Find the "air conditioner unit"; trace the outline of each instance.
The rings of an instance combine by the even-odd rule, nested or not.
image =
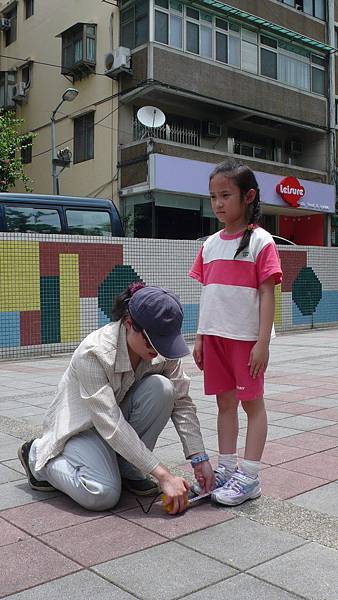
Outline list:
[[[0,31],[4,31],[10,29],[11,25],[11,20],[7,18],[0,18]]]
[[[27,92],[27,87],[25,83],[24,82],[20,82],[16,84],[15,84],[12,89],[12,99],[16,101],[17,102],[23,101],[24,98],[26,98]]]
[[[219,124],[213,121],[205,121],[203,129],[203,133],[204,137],[220,137],[222,134],[222,126]]]
[[[105,75],[115,80],[122,72],[131,74],[131,52],[129,48],[123,47],[117,47],[105,56]]]
[[[288,155],[293,156],[300,155],[303,151],[303,146],[301,142],[294,140],[289,140],[285,145],[285,151]]]

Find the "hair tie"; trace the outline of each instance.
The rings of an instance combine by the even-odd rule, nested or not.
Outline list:
[[[251,224],[248,224],[246,229],[251,232],[252,232],[254,228],[254,224],[253,223],[249,223]]]
[[[133,282],[128,286],[128,290],[130,294],[130,296],[132,296],[139,290],[145,287],[145,284],[142,282]]]

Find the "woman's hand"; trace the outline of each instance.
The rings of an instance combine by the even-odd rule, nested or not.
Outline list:
[[[257,341],[250,352],[250,356],[248,365],[250,368],[250,375],[255,379],[259,374],[264,373],[267,367],[269,359],[269,343],[261,341]]]
[[[161,488],[166,497],[166,501],[167,505],[172,504],[172,510],[168,513],[172,515],[183,512],[186,508],[186,501],[188,492],[190,489],[190,484],[183,478],[174,475],[162,465],[160,465],[154,469],[151,474],[158,479]]]
[[[213,470],[209,461],[204,461],[197,464],[194,469],[195,478],[199,484],[201,488],[200,494],[202,494],[210,492],[214,489],[215,485],[215,475]]]
[[[195,362],[197,366],[200,370],[203,370],[203,336],[198,334],[196,336],[193,353],[193,357]]]

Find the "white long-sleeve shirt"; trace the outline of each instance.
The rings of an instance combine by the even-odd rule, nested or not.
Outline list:
[[[149,374],[160,374],[168,378],[174,387],[175,399],[174,408],[171,417],[181,440],[186,458],[196,453],[205,451],[195,407],[188,393],[190,380],[183,371],[181,360],[169,360],[159,355],[155,359],[147,361],[141,360],[134,373],[128,354],[125,326],[118,320],[90,333],[80,344],[74,353],[70,363],[59,384],[56,396],[48,410],[44,420],[43,433],[37,444],[37,457],[35,469],[39,470],[51,459],[61,453],[67,440],[77,434],[94,427],[116,452],[145,473],[151,472],[160,462],[154,453],[148,449],[131,426],[125,419],[119,406],[133,384]]]

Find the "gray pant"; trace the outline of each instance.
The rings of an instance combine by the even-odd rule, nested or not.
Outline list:
[[[94,428],[74,436],[67,441],[62,453],[50,461],[38,472],[34,470],[35,460],[35,441],[31,447],[29,461],[32,472],[38,480],[46,480],[57,489],[65,493],[82,506],[90,510],[104,510],[114,507],[120,498],[121,490],[121,476],[130,479],[141,479],[145,476],[136,468],[116,453],[98,433]],[[172,384],[167,378],[160,375],[150,375],[133,386],[120,405],[124,417],[135,430],[141,439],[150,450],[154,448],[158,437],[168,421],[172,413],[174,402],[174,392]]]

